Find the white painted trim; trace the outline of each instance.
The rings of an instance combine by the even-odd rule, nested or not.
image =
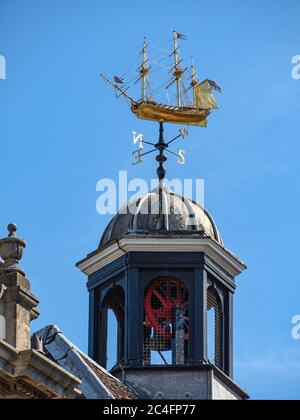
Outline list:
[[[126,252],[134,251],[145,252],[179,252],[183,253],[190,252],[204,252],[220,265],[222,266],[233,276],[240,274],[247,266],[228,250],[209,237],[203,238],[180,238],[148,237],[132,238],[128,237],[119,240],[119,247],[116,241],[109,246],[97,252],[78,263],[78,268],[85,274],[90,275],[120,257]]]

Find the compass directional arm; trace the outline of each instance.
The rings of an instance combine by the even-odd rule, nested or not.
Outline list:
[[[183,135],[180,134],[178,135],[168,142],[167,145],[168,145]]]
[[[165,149],[166,151],[167,152],[174,155],[178,157],[179,157],[181,156],[177,153],[171,150],[167,149]]]
[[[140,155],[141,157],[147,155],[156,151],[158,149],[155,148],[151,150],[143,153]]]
[[[151,145],[155,147],[155,143],[153,143],[146,141],[142,140],[143,143]]]
[[[133,131],[134,139],[133,137],[134,145],[140,138],[140,144],[139,149],[132,153],[136,159],[132,164],[134,165],[143,162],[142,157],[157,151],[160,153],[156,156],[156,160],[159,164],[157,171],[157,175],[160,183],[165,177],[166,175],[166,170],[164,166],[165,161],[167,160],[167,156],[165,155],[165,151],[173,155],[178,157],[178,164],[185,164],[185,150],[181,149],[177,153],[172,150],[168,149],[169,145],[180,137],[184,138],[188,133],[187,129],[180,129],[178,134],[168,142],[165,143],[163,133],[164,130],[162,121],[160,121],[159,126],[159,138],[157,143],[153,143],[148,141],[143,140],[143,134],[136,135],[138,134]],[[148,151],[142,153],[143,144],[148,144],[154,147],[154,148]]]

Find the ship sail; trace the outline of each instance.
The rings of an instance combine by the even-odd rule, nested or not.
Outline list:
[[[195,89],[195,100],[196,104],[199,108],[209,110],[215,109],[219,108],[214,97],[212,93],[212,87],[209,81],[207,79],[202,82],[196,85],[194,89]]]

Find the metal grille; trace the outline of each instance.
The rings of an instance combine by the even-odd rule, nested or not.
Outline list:
[[[101,314],[102,314],[103,336],[99,338],[103,340],[102,345],[105,344],[104,350],[106,363],[106,368],[110,369],[122,360],[124,356],[124,308],[125,298],[123,289],[119,286],[113,286],[107,293],[102,303]]]
[[[215,322],[214,329],[215,333],[214,346],[215,344],[214,355],[215,359],[214,361],[215,365],[221,369],[223,368],[223,320],[222,307],[218,293],[213,287],[209,287],[207,291],[207,311],[214,307],[215,313]]]
[[[187,354],[189,335],[188,291],[186,286],[175,277],[159,277],[151,282],[145,292],[144,305],[145,311],[143,356],[144,364],[184,364],[186,360]]]

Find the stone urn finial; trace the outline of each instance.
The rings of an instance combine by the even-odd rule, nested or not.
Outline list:
[[[24,272],[20,268],[18,264],[21,259],[23,255],[23,251],[26,245],[22,239],[16,237],[17,225],[10,223],[7,227],[8,232],[9,232],[7,237],[0,240],[0,256],[4,262],[0,266],[0,271],[6,271],[4,272],[13,271],[17,271],[24,275]]]

